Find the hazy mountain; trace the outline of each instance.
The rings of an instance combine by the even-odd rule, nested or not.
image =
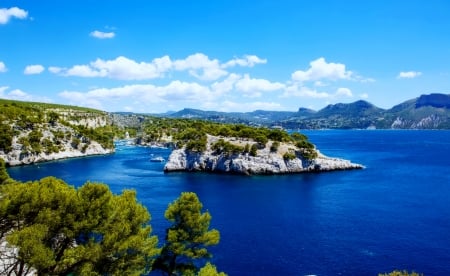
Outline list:
[[[290,129],[321,129],[325,128],[342,129],[354,129],[376,128],[389,129],[393,128],[416,129],[450,129],[450,95],[446,94],[428,94],[412,99],[396,105],[390,109],[382,109],[366,101],[361,100],[351,103],[345,103],[331,104],[318,111],[302,107],[299,108],[297,112],[283,111],[270,111],[258,110],[251,112],[231,112],[205,111],[197,109],[186,108],[176,112],[171,112],[163,114],[155,114],[158,116],[176,118],[186,118],[207,120],[228,123],[240,123],[252,125],[271,126],[280,126]]]

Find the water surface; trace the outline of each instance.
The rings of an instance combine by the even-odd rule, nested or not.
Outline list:
[[[450,131],[304,131],[325,155],[347,158],[367,166],[364,170],[273,176],[248,176],[177,173],[163,174],[163,163],[150,162],[151,155],[168,158],[169,150],[121,145],[113,155],[66,160],[29,166],[9,168],[9,173],[14,178],[22,180],[33,180],[49,175],[56,176],[75,186],[81,185],[88,180],[107,183],[115,193],[119,193],[124,189],[135,189],[141,202],[146,205],[152,216],[152,225],[155,233],[163,240],[164,230],[168,224],[163,217],[167,204],[175,199],[184,191],[196,192],[207,210],[212,214],[212,226],[221,232],[221,243],[211,250],[218,269],[232,275],[373,275],[398,269],[414,270],[429,275],[450,275],[450,199]]]

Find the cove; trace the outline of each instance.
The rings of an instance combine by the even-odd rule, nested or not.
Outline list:
[[[164,149],[119,145],[115,154],[111,155],[71,159],[20,167],[7,168],[12,177],[22,181],[38,179],[50,175],[61,178],[71,185],[80,186],[86,181],[105,182],[116,193],[126,189],[135,189],[139,200],[147,207],[152,216],[151,225],[162,241],[167,224],[163,216],[168,203],[177,198],[182,191],[196,192],[205,207],[212,214],[212,226],[221,232],[220,244],[211,250],[214,255],[213,261],[220,270],[232,275],[373,275],[398,269],[414,270],[429,275],[450,275],[450,236],[447,231],[450,227],[450,176],[447,171],[450,166],[450,131],[390,131],[328,130],[304,132],[322,153],[354,161],[366,165],[365,170],[270,176],[248,176],[196,173],[163,173],[164,163],[150,162],[151,156],[160,156],[167,159],[171,151]]]

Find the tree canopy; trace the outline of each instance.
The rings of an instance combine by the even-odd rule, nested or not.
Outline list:
[[[38,181],[23,183],[7,180],[0,188],[1,199],[0,204],[0,234],[8,243],[0,252],[1,260],[0,275],[25,275],[32,270],[39,275],[66,275],[72,273],[80,275],[140,275],[149,271],[153,260],[159,252],[157,245],[157,236],[151,236],[150,215],[144,206],[137,202],[135,191],[125,191],[119,195],[114,195],[105,184],[87,183],[77,189],[54,177],[47,177]]]
[[[165,244],[162,249],[160,257],[156,261],[154,267],[170,275],[181,275],[198,272],[198,266],[200,261],[210,258],[211,254],[207,251],[207,246],[215,245],[219,243],[220,237],[219,231],[214,229],[209,230],[211,215],[207,211],[202,213],[202,204],[195,193],[189,192],[183,192],[179,198],[169,205],[164,215],[173,225],[167,230]]]

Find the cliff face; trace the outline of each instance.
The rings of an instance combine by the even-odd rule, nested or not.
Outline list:
[[[360,169],[364,167],[359,164],[354,164],[347,160],[327,157],[318,152],[318,156],[314,159],[308,160],[299,156],[293,159],[284,159],[281,151],[271,152],[268,147],[258,150],[257,156],[251,156],[247,153],[231,154],[218,154],[208,148],[205,152],[193,152],[185,150],[185,148],[173,150],[164,168],[165,172],[182,171],[196,171],[243,174],[249,175],[258,174],[279,174],[309,172],[313,172],[354,169]]]
[[[110,125],[111,123],[107,113],[101,111],[76,107],[41,103],[13,101],[0,99],[1,108],[0,113],[0,157],[10,166],[48,161],[58,159],[91,155],[112,153],[114,150]]]
[[[0,150],[0,158],[4,160],[7,165],[12,166],[28,164],[75,157],[79,157],[93,155],[109,154],[114,152],[114,148],[105,148],[97,142],[77,134],[72,128],[56,124],[55,126],[49,127],[40,130],[41,135],[40,140],[40,146],[41,150],[36,151],[26,146],[23,138],[29,136],[33,131],[21,131],[16,133],[12,140],[11,149],[7,152]],[[48,147],[44,147],[45,141],[50,141],[53,143]]]

